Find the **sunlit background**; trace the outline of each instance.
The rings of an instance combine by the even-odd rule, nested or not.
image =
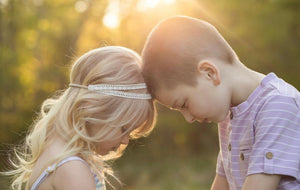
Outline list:
[[[300,79],[299,75],[300,67],[300,0],[294,0],[190,0],[55,0],[0,0],[0,108],[0,149],[0,170],[8,169],[7,154],[12,150],[10,145],[19,143],[24,136],[43,100],[53,95],[56,90],[67,88],[69,68],[74,58],[91,49],[102,46],[111,45],[118,45],[128,47],[140,53],[147,36],[153,26],[163,19],[173,15],[187,15],[211,22],[224,36],[236,51],[242,62],[253,69],[266,74],[272,71],[300,90]],[[123,188],[117,185],[117,189],[136,190],[205,190],[209,188],[215,174],[215,166],[218,144],[217,127],[213,124],[187,124],[182,116],[157,104],[159,116],[156,128],[149,137],[136,141],[131,142],[124,156],[112,164],[120,179],[124,184]],[[7,179],[0,176],[0,189],[8,189]]]

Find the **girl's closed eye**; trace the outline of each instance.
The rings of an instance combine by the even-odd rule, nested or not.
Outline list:
[[[123,134],[127,132],[127,129],[125,127],[121,127],[121,130]]]

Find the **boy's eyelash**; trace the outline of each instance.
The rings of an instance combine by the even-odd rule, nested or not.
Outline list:
[[[186,99],[181,107],[181,109],[187,108],[188,106],[187,105],[187,101]]]

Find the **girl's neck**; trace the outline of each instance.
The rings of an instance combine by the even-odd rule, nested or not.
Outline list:
[[[57,135],[55,135],[49,139],[45,146],[45,153],[49,156],[54,157],[58,155],[59,154],[63,153],[64,150],[66,145],[66,142],[61,138]]]

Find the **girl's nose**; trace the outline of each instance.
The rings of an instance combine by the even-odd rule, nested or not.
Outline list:
[[[128,145],[129,143],[129,135],[124,135],[122,139],[121,144]]]

